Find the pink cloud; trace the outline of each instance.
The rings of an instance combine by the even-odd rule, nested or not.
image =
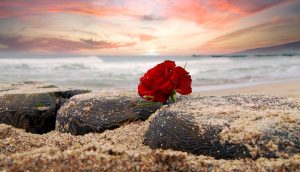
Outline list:
[[[29,15],[45,13],[60,13],[58,12],[69,13],[82,14],[98,16],[105,16],[122,15],[135,16],[132,12],[120,6],[106,5],[95,5],[90,1],[83,1],[73,0],[75,1],[67,0],[62,0],[58,1],[58,0],[41,1],[37,0],[29,1],[23,1],[19,0],[13,1],[3,0],[5,1],[0,2],[0,7],[1,11],[0,14],[0,18],[5,18],[9,17],[25,15]]]
[[[251,1],[237,0],[212,0],[208,1],[200,0],[177,0],[170,4],[166,11],[166,15],[169,17],[179,18],[198,23],[204,25],[211,25],[215,26],[217,25],[222,26],[222,25],[230,23],[239,19],[246,16],[251,15],[254,13],[259,12],[276,5],[280,3],[287,2],[283,0],[276,0],[271,2],[267,1],[255,0]]]

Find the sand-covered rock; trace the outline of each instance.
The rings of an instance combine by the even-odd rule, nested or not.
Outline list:
[[[56,124],[56,130],[73,134],[78,135],[85,134],[91,132],[102,132],[108,129],[112,129],[117,128],[127,123],[139,120],[145,120],[153,113],[160,108],[162,104],[158,104],[154,106],[149,106],[143,103],[146,102],[134,91],[110,90],[106,90],[108,91],[95,92],[87,94],[75,96],[68,101],[58,112]]]
[[[162,149],[153,150],[143,144],[143,137],[151,119],[149,119],[144,122],[140,121],[129,124],[113,130],[108,130],[102,133],[92,133],[81,136],[75,136],[70,134],[54,131],[41,135],[29,133],[4,124],[0,124],[0,171],[225,171],[272,171],[276,172],[287,171],[296,171],[300,169],[300,156],[299,154],[284,158],[271,159],[265,158],[259,158],[255,160],[249,159],[226,160],[222,158],[218,160],[208,156],[195,155],[171,150],[160,150]]]
[[[55,126],[56,113],[59,108],[66,100],[75,95],[90,92],[86,90],[60,89],[55,86],[43,83],[35,82],[24,82],[26,83],[2,84],[0,86],[0,123],[8,124],[14,126],[18,128],[22,128],[29,132],[38,133],[44,133],[53,130]]]
[[[274,158],[291,156],[300,152],[300,104],[298,99],[252,95],[239,95],[235,96],[213,97],[204,97],[192,98],[181,101],[159,111],[151,123],[149,128],[145,135],[145,144],[153,148],[158,148],[180,150],[202,155],[212,156],[216,158],[242,158],[247,157],[255,159],[261,157]]]

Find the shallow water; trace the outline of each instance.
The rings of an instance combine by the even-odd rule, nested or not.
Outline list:
[[[38,56],[22,58],[7,55],[0,57],[0,82],[31,81],[39,81],[48,82],[60,86],[96,89],[107,88],[133,88],[137,87],[139,79],[147,70],[166,59],[175,60],[177,65],[183,66],[187,63],[186,69],[192,74],[193,86],[198,88],[221,87],[226,85],[243,84],[251,84],[259,82],[265,82],[288,79],[300,79],[300,56],[253,56],[231,57],[220,56],[216,57],[209,56],[195,57],[179,56],[175,57],[145,56],[136,56],[132,57],[124,56],[104,56],[60,57],[52,57]]]

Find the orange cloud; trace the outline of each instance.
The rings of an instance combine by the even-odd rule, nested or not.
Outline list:
[[[150,35],[144,34],[140,34],[139,37],[140,40],[143,41],[150,41],[154,39],[155,39],[155,37]]]

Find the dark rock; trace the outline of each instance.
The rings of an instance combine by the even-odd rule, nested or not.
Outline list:
[[[18,128],[22,128],[29,132],[36,133],[45,133],[55,129],[55,125],[56,113],[65,100],[77,94],[85,93],[87,90],[69,90],[71,89],[62,90],[52,85],[48,85],[43,83],[33,82],[28,82],[24,83],[5,84],[0,90],[0,123],[8,124]]]
[[[111,91],[106,91],[75,96],[68,101],[58,112],[56,124],[56,130],[63,132],[67,132],[74,135],[78,135],[85,134],[91,132],[102,132],[108,129],[113,129],[130,122],[140,120],[145,120],[161,106],[161,104],[159,104],[148,106],[142,104],[143,100],[138,96],[136,92],[128,91],[113,90]]]
[[[89,90],[84,90],[76,89],[73,89],[69,90],[64,90],[57,92],[54,93],[56,97],[65,98],[63,99],[68,99],[76,95],[87,93],[92,92]]]
[[[286,157],[300,152],[300,99],[260,96],[236,95],[238,96],[210,97],[200,97],[183,100],[160,110],[153,119],[144,137],[144,143],[152,148],[173,149],[198,154],[212,156],[216,158],[222,158],[227,159],[248,157],[255,159],[261,157],[273,158],[282,157]]]

